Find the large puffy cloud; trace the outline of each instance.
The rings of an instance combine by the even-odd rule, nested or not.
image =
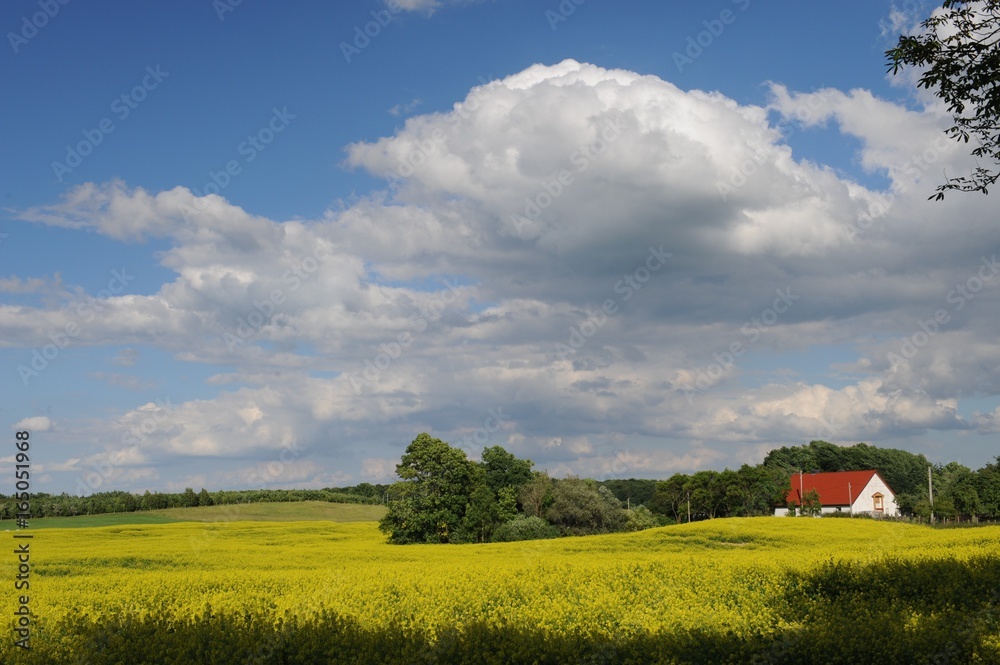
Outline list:
[[[962,418],[958,397],[997,394],[994,283],[985,280],[959,310],[950,291],[978,274],[989,240],[990,210],[982,200],[954,197],[934,206],[923,201],[938,165],[962,165],[960,152],[936,139],[947,120],[935,106],[910,110],[860,91],[795,93],[775,84],[769,106],[742,106],[720,94],[684,90],[655,77],[567,61],[483,84],[448,111],[413,117],[393,136],[348,146],[346,165],[388,177],[387,187],[319,219],[279,221],[254,216],[217,196],[198,197],[182,187],[154,194],[116,182],[78,187],[60,203],[23,212],[25,220],[99,232],[122,242],[161,237],[170,245],[158,258],[176,277],[151,295],[118,295],[101,301],[108,313],[81,332],[80,344],[146,344],[172,350],[180,360],[219,366],[214,398],[180,400],[158,417],[147,404],[113,422],[117,450],[135,451],[128,465],[139,477],[172,458],[274,461],[300,450],[276,479],[318,485],[326,479],[380,479],[416,431],[429,430],[475,453],[485,445],[501,444],[559,473],[653,475],[746,461],[767,446],[820,438],[849,441],[918,436],[927,431],[994,430],[995,414]],[[889,177],[890,190],[877,192],[822,165],[797,159],[786,138],[828,122],[860,141],[860,164]],[[4,306],[0,311],[5,344],[25,346],[44,342],[39,332],[64,324],[88,295],[78,292],[52,307]],[[779,372],[782,355],[848,345],[855,359],[788,382]],[[950,317],[903,365],[887,355],[941,309]]]
[[[669,245],[682,259],[700,259],[709,249],[717,256],[769,253],[806,255],[847,244],[849,224],[869,206],[864,193],[809,165],[795,163],[777,131],[767,125],[765,108],[739,106],[717,93],[685,92],[660,79],[566,61],[554,67],[536,66],[510,78],[477,88],[449,113],[414,118],[394,137],[348,147],[348,163],[395,177],[395,203],[434,207],[435,218],[416,222],[401,214],[387,221],[398,233],[370,236],[368,217],[348,217],[343,221],[370,241],[387,240],[372,250],[389,262],[423,246],[460,269],[479,264],[481,271],[497,262],[494,278],[523,256],[528,260],[570,261],[575,273],[611,275],[632,261],[652,242]],[[745,161],[762,160],[754,186],[741,188],[728,197],[723,190]],[[798,223],[807,215],[812,224]]]

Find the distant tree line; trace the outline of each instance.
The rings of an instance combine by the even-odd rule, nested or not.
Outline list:
[[[663,481],[657,482],[653,495],[646,505],[656,514],[668,516],[672,521],[683,522],[724,517],[742,517],[772,515],[776,505],[784,505],[784,495],[790,487],[789,474],[784,468],[765,465],[752,466],[744,464],[738,470],[700,471],[690,475],[678,473]]]
[[[599,481],[569,477],[557,480],[532,469],[533,462],[516,458],[498,445],[485,449],[479,462],[469,460],[463,451],[423,432],[409,445],[396,468],[399,481],[388,488],[389,510],[379,525],[393,543],[450,543],[504,541],[637,530],[665,524],[726,517],[772,515],[776,507],[784,505],[793,472],[877,470],[894,490],[903,515],[926,518],[930,516],[927,476],[930,467],[934,481],[934,513],[937,518],[979,520],[1000,518],[1000,459],[975,472],[957,463],[934,466],[923,456],[900,450],[878,448],[862,443],[847,447],[823,441],[772,450],[759,466],[743,465],[738,469],[675,474],[665,480],[621,479]],[[803,502],[804,514],[819,513],[819,496],[814,493]]]
[[[380,503],[386,500],[386,492],[389,486],[364,483],[353,487],[306,490],[291,489],[229,490],[210,492],[204,489],[197,493],[190,487],[180,493],[146,492],[140,495],[124,491],[112,491],[95,493],[87,496],[75,496],[64,493],[58,495],[42,493],[33,493],[31,499],[31,514],[34,518],[132,512],[170,508],[272,502],[320,501],[338,503]],[[0,499],[0,519],[13,519],[17,512],[15,499],[11,496]]]
[[[807,446],[785,447],[773,450],[765,457],[764,465],[782,468],[789,472],[875,470],[879,472],[896,494],[896,501],[903,515],[928,519],[932,510],[936,518],[976,521],[1000,519],[1000,457],[976,471],[956,462],[933,465],[922,455],[896,449],[879,448],[862,443],[847,447],[840,446],[824,441],[812,441]],[[928,480],[930,467],[934,494],[932,507]]]
[[[410,444],[397,467],[398,482],[391,484],[362,484],[321,489],[194,490],[190,487],[179,493],[110,491],[81,496],[34,493],[31,500],[32,517],[72,516],[132,512],[157,509],[266,502],[321,501],[339,503],[387,503],[390,510],[380,525],[393,542],[486,542],[634,530],[658,525],[723,517],[769,515],[784,502],[793,472],[877,470],[894,490],[902,515],[928,520],[932,510],[937,519],[967,521],[1000,520],[1000,457],[977,471],[955,462],[933,465],[923,455],[864,444],[841,446],[823,441],[771,450],[760,465],[730,470],[675,474],[664,480],[552,478],[498,446],[484,449],[480,462],[467,459],[465,453],[423,433]],[[13,519],[17,512],[14,496],[0,497],[0,519]],[[934,494],[932,507],[927,482],[928,468],[932,470]]]

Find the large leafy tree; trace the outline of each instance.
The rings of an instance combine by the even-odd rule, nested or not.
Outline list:
[[[944,468],[954,467],[944,496],[951,500],[958,515],[973,517],[983,513],[983,505],[978,493],[976,474],[966,467],[953,462]]]
[[[389,535],[390,542],[401,543],[426,542],[451,542],[459,536],[469,499],[482,473],[474,463],[468,460],[464,452],[426,433],[422,433],[408,446],[395,470],[401,481],[393,486],[393,494],[399,498],[390,503],[389,510],[380,522],[379,528]]]
[[[501,525],[517,517],[517,499],[519,491],[532,480],[531,461],[519,459],[500,446],[484,448],[481,460],[476,469],[475,486],[470,495],[469,502],[463,521],[461,539],[487,543],[492,537],[495,530]]]
[[[785,495],[790,486],[790,475],[781,468],[763,466],[751,466],[744,464],[731,478],[726,491],[729,516],[750,516],[771,514],[775,506],[783,503]]]
[[[685,487],[686,491],[690,492],[690,499],[692,511],[698,515],[714,518],[725,514],[726,506],[726,482],[732,478],[730,471],[723,475],[715,471],[707,470],[694,473],[689,479]]]
[[[485,485],[494,493],[498,495],[503,488],[512,488],[516,494],[522,486],[528,483],[532,478],[531,468],[533,464],[530,460],[521,460],[500,446],[494,446],[483,449],[480,465],[485,473]]]
[[[1000,456],[998,456],[993,463],[988,464],[977,472],[977,495],[982,503],[981,511],[984,515],[993,519],[1000,519]]]
[[[522,487],[518,495],[518,500],[521,505],[526,516],[542,518],[547,507],[551,504],[553,480],[543,471],[533,473],[531,480]]]
[[[923,70],[917,85],[931,90],[947,104],[955,124],[946,131],[952,139],[977,145],[970,154],[1000,164],[1000,0],[945,0],[941,10],[922,22],[923,34],[900,36],[896,47],[886,52],[890,71],[895,74],[905,67],[911,66]],[[993,165],[980,165],[968,176],[948,177],[931,198],[942,199],[948,190],[986,193],[1000,176]]]
[[[518,517],[516,492],[512,486],[501,487],[498,493],[494,493],[485,483],[479,483],[472,491],[462,524],[463,530],[461,536],[462,540],[478,542],[489,542],[497,528],[503,524]]]
[[[687,485],[690,476],[680,473],[676,473],[666,480],[657,482],[653,496],[648,505],[653,512],[672,516],[677,523],[683,521],[686,514],[686,507],[688,495]]]
[[[568,477],[553,483],[551,505],[547,508],[545,516],[548,521],[559,528],[562,533],[569,535],[578,535],[619,531],[625,526],[627,515],[620,502],[611,491],[591,479]]]

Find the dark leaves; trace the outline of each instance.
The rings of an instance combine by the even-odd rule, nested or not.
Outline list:
[[[973,137],[978,145],[971,153],[974,157],[985,157],[1000,165],[1000,0],[973,2],[966,0],[945,0],[942,7],[947,11],[921,22],[926,34],[900,36],[896,47],[887,51],[888,70],[895,75],[904,67],[925,68],[918,82],[918,87],[936,90],[936,95],[945,102],[955,124],[945,132],[954,140],[966,143]],[[952,190],[988,194],[988,190],[1000,177],[1000,172],[978,165],[969,176],[949,177],[928,200],[943,200],[945,192]]]

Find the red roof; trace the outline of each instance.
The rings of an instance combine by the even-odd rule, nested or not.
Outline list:
[[[817,491],[820,497],[821,506],[848,506],[856,499],[874,475],[879,475],[874,469],[864,471],[854,471],[815,473],[802,473],[801,492],[806,493],[813,489]],[[799,496],[800,489],[799,472],[791,475],[791,488],[786,495],[786,502],[790,502],[794,505],[799,505],[801,500]]]

